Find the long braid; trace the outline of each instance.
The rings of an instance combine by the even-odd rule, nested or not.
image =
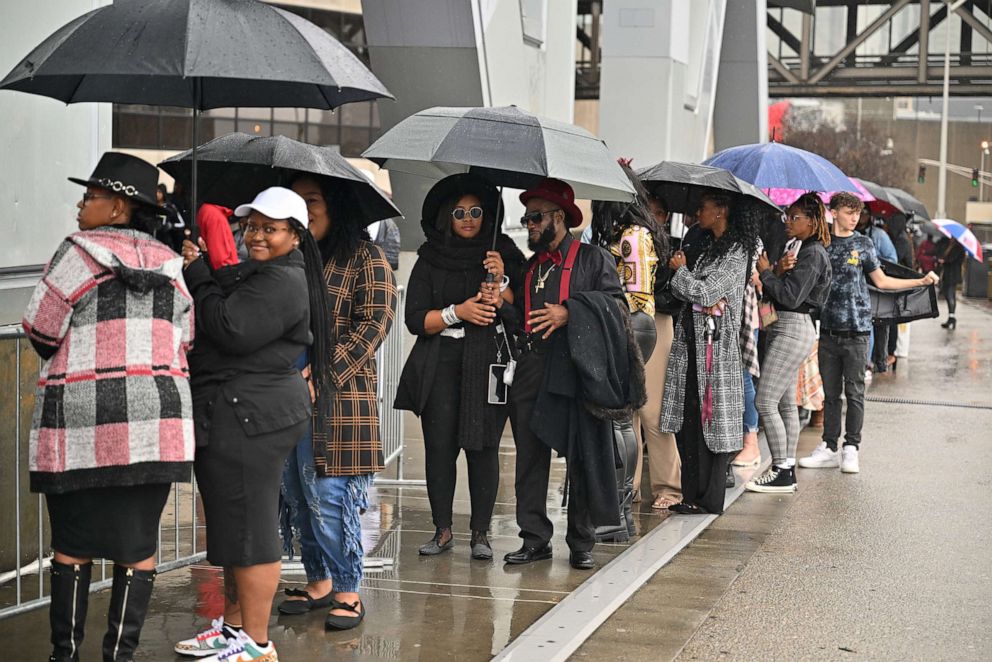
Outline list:
[[[295,221],[290,221],[300,239],[300,249],[304,257],[310,313],[310,328],[313,338],[310,356],[311,374],[315,389],[320,395],[329,385],[330,364],[333,358],[330,338],[329,307],[327,299],[327,288],[324,278],[322,257],[316,241],[307,229]]]

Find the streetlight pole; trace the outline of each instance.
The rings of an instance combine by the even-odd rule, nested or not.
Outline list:
[[[990,152],[990,145],[988,141],[982,141],[981,146],[980,168],[979,173],[979,187],[978,202],[984,202],[984,178],[985,158]]]
[[[938,195],[937,214],[938,218],[946,218],[947,148],[948,119],[949,107],[949,80],[951,36],[950,25],[950,16],[967,0],[957,0],[952,4],[948,1],[948,17],[945,23],[946,34],[944,56],[943,87],[943,96],[940,139],[940,154],[939,158],[940,164],[938,180]],[[919,54],[925,58],[927,54]]]

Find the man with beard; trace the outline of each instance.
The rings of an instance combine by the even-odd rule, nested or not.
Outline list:
[[[615,262],[604,249],[574,240],[568,230],[581,224],[582,214],[574,202],[574,192],[567,183],[553,179],[546,179],[519,196],[527,209],[520,222],[528,229],[528,245],[535,253],[528,263],[522,282],[514,283],[514,304],[499,305],[499,316],[517,331],[519,354],[509,398],[511,423],[516,447],[516,517],[523,543],[520,549],[503,557],[507,564],[525,564],[551,558],[553,526],[546,511],[552,445],[561,453],[561,446],[553,443],[546,427],[566,428],[568,424],[558,421],[538,421],[546,412],[534,412],[546,383],[546,371],[554,371],[570,360],[566,336],[561,338],[554,352],[556,336],[565,334],[570,314],[566,299],[581,293],[600,292],[612,297],[625,309],[626,305]],[[591,551],[595,541],[594,523],[589,507],[596,508],[585,473],[574,472],[569,460],[569,492],[567,541],[572,568],[588,570],[595,566]],[[595,440],[612,455],[612,438],[608,431],[605,438]]]

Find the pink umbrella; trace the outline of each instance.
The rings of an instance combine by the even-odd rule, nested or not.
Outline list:
[[[773,202],[782,207],[790,205],[807,191],[797,189],[777,188],[762,189],[769,197]],[[857,191],[855,195],[864,202],[871,202],[877,200],[856,178],[849,178]],[[830,199],[836,192],[819,192],[818,194],[824,204],[828,204]]]

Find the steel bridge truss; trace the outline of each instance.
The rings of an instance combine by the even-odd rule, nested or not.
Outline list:
[[[794,11],[780,7],[791,3],[770,1],[767,15],[769,62],[768,90],[770,97],[804,97],[845,96],[849,97],[938,96],[942,94],[945,38],[934,39],[934,32],[948,21],[948,5],[940,0],[896,0],[892,2],[873,0],[817,0],[815,13],[802,13],[798,35],[783,23],[784,12]],[[990,24],[992,0],[969,0],[954,11],[961,21],[960,38],[951,44],[949,92],[956,96],[992,96],[992,32]],[[846,8],[846,37],[843,47],[831,54],[815,54],[816,14],[831,8]],[[859,54],[858,50],[870,37],[888,31],[888,52],[870,55]],[[919,24],[907,33],[899,34],[892,20],[903,12],[912,11],[914,5],[919,7]],[[870,23],[859,29],[859,7],[885,8]]]

